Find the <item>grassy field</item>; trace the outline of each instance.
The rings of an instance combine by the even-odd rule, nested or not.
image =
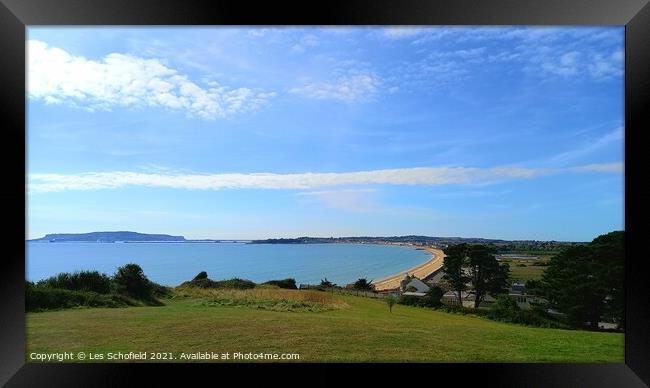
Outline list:
[[[230,352],[299,353],[301,362],[364,362],[368,361],[425,362],[624,362],[624,334],[533,328],[492,321],[483,318],[446,313],[420,308],[396,305],[390,314],[385,301],[360,297],[336,295],[316,291],[260,290],[223,292],[216,294],[204,290],[177,292],[173,299],[165,300],[165,306],[154,307],[106,308],[83,308],[27,314],[27,360],[31,352],[91,352],[96,353],[119,352],[173,352],[176,357],[182,352]],[[304,306],[318,306],[310,310]]]
[[[535,265],[533,264],[548,262],[550,259],[551,255],[540,255],[538,260],[528,260],[506,259],[500,261],[503,263],[508,263],[510,267],[510,277],[511,281],[525,282],[529,280],[537,279],[541,278],[543,272],[546,267],[544,266]]]

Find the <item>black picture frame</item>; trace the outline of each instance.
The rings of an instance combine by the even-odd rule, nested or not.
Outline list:
[[[293,2],[234,0],[0,0],[0,108],[4,148],[0,155],[7,177],[0,194],[4,210],[12,216],[4,219],[4,254],[0,261],[0,383],[9,386],[41,386],[132,385],[137,373],[149,380],[149,386],[156,380],[166,381],[176,375],[189,385],[199,377],[216,379],[226,373],[242,381],[254,378],[262,381],[280,379],[287,384],[343,384],[353,379],[365,384],[390,383],[442,384],[446,375],[457,378],[462,383],[502,386],[586,386],[644,386],[650,383],[650,300],[648,260],[644,255],[643,223],[648,217],[649,190],[642,187],[648,152],[644,152],[643,132],[649,128],[650,84],[650,7],[647,0],[484,0],[433,1],[429,0],[340,0]],[[625,64],[625,143],[626,315],[624,364],[429,364],[401,365],[393,372],[388,365],[366,364],[232,365],[179,365],[85,364],[81,365],[25,363],[25,315],[24,308],[25,250],[25,150],[25,26],[41,25],[380,25],[624,25],[626,41]],[[350,372],[344,377],[338,372]]]

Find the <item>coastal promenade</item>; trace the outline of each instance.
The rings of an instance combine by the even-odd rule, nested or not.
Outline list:
[[[427,252],[431,253],[431,258],[426,262],[417,266],[390,276],[373,281],[376,291],[385,291],[399,288],[400,282],[407,274],[421,279],[425,278],[441,268],[443,264],[445,255],[441,249],[425,248]]]

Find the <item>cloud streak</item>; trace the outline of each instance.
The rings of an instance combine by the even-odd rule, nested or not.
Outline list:
[[[28,60],[28,94],[31,99],[43,101],[48,104],[63,104],[92,111],[97,110],[109,110],[114,107],[160,107],[168,109],[185,111],[189,116],[210,119],[223,118],[244,112],[253,111],[266,104],[276,94],[256,91],[248,88],[231,88],[213,82],[205,88],[190,80],[187,75],[180,74],[157,59],[148,59],[126,54],[112,53],[97,61],[73,55],[62,49],[48,46],[45,42],[30,39],[27,44]]]
[[[338,78],[335,82],[329,83],[314,83],[291,89],[290,92],[296,94],[309,98],[325,100],[323,99],[329,99],[350,102],[369,99],[376,94],[380,82],[378,78],[369,74],[356,74],[358,75],[345,76]]]
[[[611,131],[596,139],[592,139],[589,143],[584,143],[581,147],[558,154],[551,158],[550,162],[565,162],[583,157],[587,155],[590,155],[608,146],[613,143],[622,145],[624,137],[624,130],[623,126]]]
[[[421,167],[348,172],[280,174],[270,173],[255,173],[245,174],[237,173],[215,174],[171,174],[126,172],[122,171],[112,172],[92,172],[77,174],[49,174],[37,173],[29,174],[27,187],[29,194],[75,190],[114,189],[131,186],[137,186],[195,190],[252,189],[273,189],[306,190],[329,187],[356,185],[423,185],[427,186],[461,184],[479,184],[492,183],[507,180],[533,178],[539,176],[565,172],[576,173],[596,172],[601,173],[623,173],[623,163],[597,164],[559,169],[508,167],[482,168],[466,167]]]
[[[296,196],[317,200],[329,208],[357,212],[367,212],[378,208],[374,200],[374,195],[378,190],[370,188],[362,188],[360,189],[344,189],[326,190],[303,192],[296,193]]]
[[[399,26],[393,26],[382,29],[382,36],[389,39],[401,39],[414,37],[424,33],[429,30],[425,27]]]

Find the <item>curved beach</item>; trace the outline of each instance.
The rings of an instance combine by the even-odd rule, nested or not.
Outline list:
[[[400,282],[407,274],[418,278],[423,279],[430,275],[441,268],[443,264],[445,256],[442,250],[433,248],[423,248],[428,252],[432,254],[431,258],[426,262],[417,266],[390,276],[373,281],[376,291],[382,291],[396,289],[400,287]]]

